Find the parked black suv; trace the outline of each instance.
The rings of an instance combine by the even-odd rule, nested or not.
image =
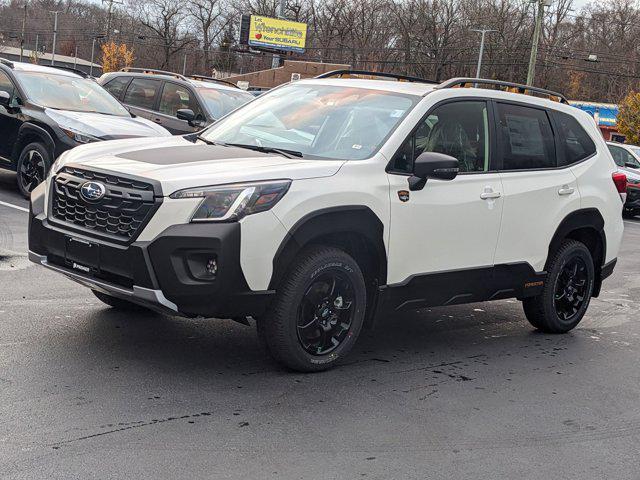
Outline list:
[[[16,62],[0,59],[0,167],[17,171],[17,182],[20,192],[26,197],[45,177],[54,160],[63,152],[81,144],[102,140],[170,135],[165,129],[145,119],[133,115],[93,80],[80,72]]]
[[[158,70],[134,68],[125,68],[118,72],[105,73],[98,81],[107,90],[136,114],[160,124],[173,134],[178,135],[192,133],[200,130],[240,106],[252,100],[254,96],[230,83],[222,80],[199,76],[188,77],[175,73]]]

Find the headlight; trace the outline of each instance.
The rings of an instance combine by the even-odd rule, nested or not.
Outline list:
[[[97,141],[100,141],[100,139],[91,135],[84,133],[71,129],[62,128],[62,131],[70,138],[75,141],[79,143],[89,143]]]
[[[290,179],[274,181],[198,188],[181,190],[169,196],[174,199],[195,198],[203,198],[191,218],[191,222],[214,221],[234,221],[248,215],[271,209],[287,192],[291,183]]]

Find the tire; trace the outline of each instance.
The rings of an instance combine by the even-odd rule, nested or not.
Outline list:
[[[624,209],[622,214],[623,218],[630,219],[634,219],[638,212],[636,211],[638,210],[625,209]]]
[[[127,311],[149,311],[145,307],[104,293],[92,290],[92,292],[100,301],[109,306],[118,310]]]
[[[258,335],[276,361],[289,369],[301,372],[313,372],[326,370],[332,367],[349,353],[358,338],[364,321],[367,299],[365,281],[360,268],[353,258],[342,250],[332,247],[314,246],[305,250],[295,259],[284,280],[277,290],[276,297],[265,316],[258,321]]]
[[[566,240],[561,245],[549,265],[547,279],[542,293],[538,296],[523,300],[523,306],[526,317],[532,326],[546,333],[566,333],[578,325],[587,311],[594,288],[595,270],[591,253],[583,243],[572,240]]]
[[[45,179],[51,165],[51,155],[43,144],[36,142],[26,145],[22,151],[18,160],[16,170],[17,174],[16,179],[19,191],[24,197],[28,199],[32,190]]]

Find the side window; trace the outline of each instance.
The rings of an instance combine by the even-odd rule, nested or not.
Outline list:
[[[4,72],[0,72],[0,91],[2,91],[7,92],[12,98],[14,93],[14,88],[15,88],[12,82],[9,78]]]
[[[196,100],[191,92],[185,87],[175,83],[167,82],[164,85],[159,106],[159,111],[164,114],[172,116],[176,116],[178,110],[183,109],[189,109],[193,110],[196,116],[201,113],[200,109]]]
[[[156,95],[162,83],[160,80],[155,80],[140,78],[134,78],[129,85],[124,98],[123,103],[147,109],[153,109],[155,101]]]
[[[109,82],[104,85],[104,88],[115,97],[118,99],[120,99],[124,90],[131,79],[131,77],[123,76],[119,76],[109,81]]]
[[[595,143],[574,117],[570,115],[556,111],[555,110],[552,114],[557,125],[560,149],[559,156],[559,166],[564,166],[573,164],[593,155],[596,151]]]
[[[489,135],[487,106],[485,101],[459,101],[445,104],[434,109],[420,124],[414,133],[404,144],[394,158],[392,165],[393,171],[410,173],[413,169],[413,162],[422,152],[434,152],[447,154],[458,159],[460,163],[460,172],[485,172],[489,170]]]
[[[553,133],[548,117],[544,110],[509,104],[497,103],[498,116],[499,138],[502,153],[502,170],[519,170],[549,168],[555,168],[557,165]]]

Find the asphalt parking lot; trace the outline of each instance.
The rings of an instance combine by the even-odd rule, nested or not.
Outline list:
[[[640,301],[640,222],[627,221],[625,238],[616,273],[605,283],[602,298],[594,300],[585,320],[571,334],[556,336],[537,333],[527,324],[518,302],[512,301],[425,310],[407,316],[386,318],[361,339],[349,361],[335,370],[313,375],[291,374],[274,365],[260,346],[254,330],[229,321],[179,319],[151,313],[119,314],[102,305],[85,289],[26,261],[26,212],[26,202],[17,195],[12,174],[0,172],[0,478],[25,479],[189,478],[422,479],[428,478],[637,479],[640,432]]]

